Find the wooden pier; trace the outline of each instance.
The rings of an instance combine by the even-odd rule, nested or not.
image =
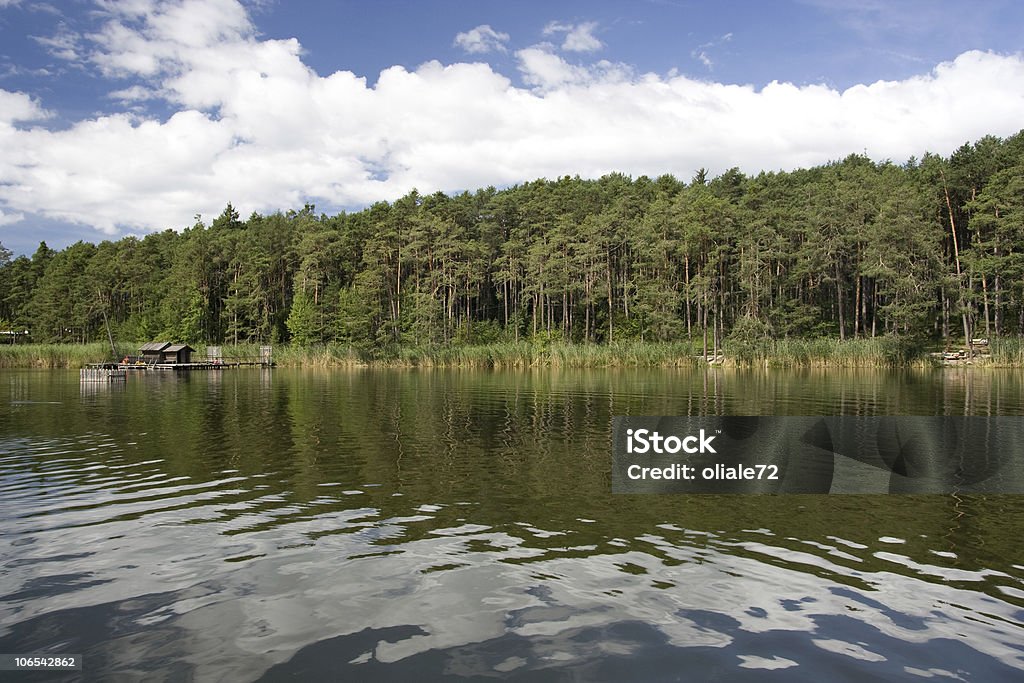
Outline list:
[[[109,379],[124,379],[128,371],[147,371],[151,370],[181,372],[200,370],[219,370],[242,367],[273,367],[272,346],[261,346],[259,358],[245,357],[224,357],[219,346],[207,346],[207,357],[193,359],[191,355],[192,348],[185,345],[173,345],[163,342],[153,342],[143,346],[138,356],[127,356],[119,362],[95,363],[88,364],[82,370],[82,381],[109,381]]]
[[[273,362],[265,363],[260,361],[244,360],[223,360],[217,361],[201,360],[201,361],[182,363],[121,363],[117,364],[118,369],[125,371],[150,370],[171,371],[214,370],[219,370],[242,367],[273,367]]]
[[[113,364],[95,364],[80,370],[80,382],[99,382],[125,381],[126,377],[126,371],[117,367]]]

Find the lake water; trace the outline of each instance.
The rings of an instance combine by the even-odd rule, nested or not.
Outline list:
[[[610,436],[612,415],[762,414],[791,415],[1024,415],[1021,372],[960,369],[920,372],[664,370],[495,372],[382,370],[325,371],[277,369],[134,375],[121,385],[80,385],[76,371],[0,370],[0,653],[82,653],[83,672],[56,674],[57,680],[425,680],[457,677],[540,680],[1024,680],[1024,496],[944,495],[631,496],[610,494]]]

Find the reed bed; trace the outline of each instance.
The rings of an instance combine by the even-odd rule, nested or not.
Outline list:
[[[699,361],[688,344],[626,342],[607,345],[550,343],[540,344],[528,341],[510,341],[468,346],[396,347],[392,349],[360,350],[344,346],[283,347],[274,349],[274,360],[280,366],[354,366],[367,365],[397,367],[531,368],[536,367],[580,368],[619,367],[660,367],[693,365]],[[230,347],[225,347],[224,352],[227,357]]]
[[[924,350],[913,347],[892,337],[875,337],[840,340],[832,338],[794,339],[771,340],[766,342],[762,360],[770,367],[864,367],[925,366],[931,364]]]
[[[678,367],[704,365],[701,349],[686,342],[644,342],[633,340],[603,344],[576,344],[529,340],[519,340],[476,345],[416,346],[364,349],[340,345],[329,345],[305,347],[279,346],[274,348],[274,360],[280,366],[383,366],[390,367],[553,368]],[[908,351],[892,338],[840,340],[826,338],[810,339],[764,340],[753,347],[746,346],[742,355],[734,353],[727,341],[723,353],[711,363],[727,366],[764,365],[770,367],[884,367],[928,364],[927,355]],[[225,356],[258,357],[258,346],[223,347]]]
[[[992,365],[1003,367],[1024,367],[1024,340],[1020,337],[1003,337],[991,339],[989,347],[990,358],[989,361]]]
[[[551,341],[521,340],[475,345],[364,347],[335,344],[309,346],[277,345],[273,346],[273,361],[281,367],[390,367],[551,368],[686,367],[705,365],[700,349],[686,342],[643,342],[633,340],[602,344],[573,344]],[[811,367],[926,367],[935,363],[925,350],[890,337],[839,340],[830,338],[763,340],[739,346],[726,341],[723,354],[710,362],[717,365],[780,368]],[[117,343],[117,354],[113,355],[108,344],[96,342],[85,344],[30,344],[0,345],[0,367],[78,368],[90,363],[119,359],[137,353],[138,343]],[[989,357],[975,359],[974,364],[1003,367],[1024,367],[1024,338],[992,339]],[[223,360],[253,361],[259,359],[259,344],[221,345]],[[195,359],[207,356],[207,346],[196,345]]]
[[[117,355],[112,354],[110,346],[107,342],[95,342],[84,344],[22,344],[0,345],[0,367],[13,368],[79,368],[89,363],[109,361],[122,358],[127,355],[136,353],[138,346],[134,344],[116,344]]]

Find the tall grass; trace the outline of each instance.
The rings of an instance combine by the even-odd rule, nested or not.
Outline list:
[[[88,363],[114,360],[109,344],[105,342],[95,342],[84,344],[26,344],[0,345],[0,367],[78,368]],[[115,344],[118,351],[117,359],[123,358],[123,356],[136,353],[138,346],[134,344]]]
[[[923,351],[908,346],[896,339],[889,337],[839,339],[832,338],[768,340],[762,359],[770,367],[879,367],[927,365],[931,363]]]
[[[588,367],[663,367],[695,364],[698,360],[686,343],[650,343],[628,342],[605,345],[552,343],[539,344],[528,341],[507,341],[480,345],[466,345],[396,347],[391,349],[359,350],[349,346],[284,347],[274,348],[274,361],[281,366],[345,366],[368,365],[402,367],[460,367],[515,368],[544,367],[579,368]],[[224,347],[224,355],[228,356],[230,347]]]
[[[275,345],[272,350],[272,359],[278,366],[293,367],[307,366],[312,367],[356,366],[365,364],[365,360],[352,346],[331,344],[305,347],[289,345]],[[222,346],[225,360],[259,360],[259,347],[256,345]]]
[[[346,345],[322,345],[306,347],[279,345],[273,346],[273,360],[280,367],[346,367],[369,366],[402,367],[535,368],[685,367],[702,365],[701,350],[685,342],[642,342],[633,340],[604,344],[576,344],[531,340],[519,340],[476,345],[454,345],[357,348]],[[921,350],[889,337],[840,340],[830,338],[765,340],[737,347],[726,342],[724,352],[715,362],[727,366],[760,366],[776,368],[809,367],[860,367],[929,366],[933,361]],[[98,342],[86,344],[32,344],[0,345],[0,367],[78,368],[88,363],[113,360],[108,344]],[[976,358],[974,364],[1024,368],[1024,338],[992,339],[989,358]],[[257,361],[259,357],[259,344],[221,345],[224,360]],[[137,353],[138,343],[117,344],[117,358]],[[207,346],[197,345],[195,359],[205,358]]]
[[[832,338],[769,340],[759,343],[752,354],[748,351],[745,358],[730,358],[736,364],[763,364],[769,367],[928,367],[942,364],[942,360],[933,357],[924,346],[893,337],[885,337],[849,339],[841,341]],[[993,367],[1024,367],[1024,339],[1018,337],[992,338],[988,350],[976,348],[977,355],[970,359],[971,365]]]
[[[1016,367],[1024,367],[1024,340],[1020,337],[1004,337],[990,339],[989,351],[991,364],[999,366]]]
[[[409,346],[388,348],[358,349],[348,346],[329,345],[308,347],[280,346],[274,348],[274,361],[280,366],[353,366],[525,368],[542,367],[578,368],[627,367],[677,367],[702,365],[701,350],[685,342],[643,342],[632,340],[603,344],[575,344],[530,340],[521,340],[474,345]],[[725,365],[766,365],[770,367],[880,367],[929,364],[926,355],[916,355],[892,338],[840,340],[826,338],[806,339],[766,340],[745,348],[742,357],[726,344],[724,356],[714,362]],[[258,346],[223,347],[224,357],[258,358]]]

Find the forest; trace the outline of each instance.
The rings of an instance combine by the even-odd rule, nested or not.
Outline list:
[[[230,203],[208,226],[197,216],[195,226],[94,244],[81,241],[57,252],[42,242],[32,256],[15,257],[0,245],[0,330],[27,330],[35,343],[80,343],[107,339],[107,326],[118,341],[175,340],[193,343],[346,344],[370,358],[401,348],[478,344],[512,340],[549,340],[577,344],[632,340],[689,342],[695,350],[713,354],[726,339],[863,338],[886,336],[946,349],[971,338],[1024,335],[1024,131],[1005,139],[989,136],[962,146],[947,158],[929,153],[900,165],[856,155],[814,168],[746,175],[735,168],[713,178],[702,168],[689,181],[663,176],[540,179],[497,191],[494,187],[452,196],[416,192],[351,213],[317,214],[314,207],[242,218]]]

